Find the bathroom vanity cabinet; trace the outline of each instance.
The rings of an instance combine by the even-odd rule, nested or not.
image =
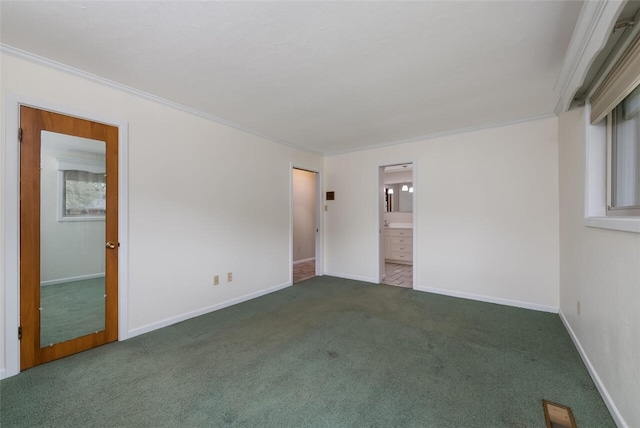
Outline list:
[[[386,261],[397,263],[412,264],[413,262],[413,230],[409,228],[395,228],[389,227],[384,229],[384,243],[385,257]]]

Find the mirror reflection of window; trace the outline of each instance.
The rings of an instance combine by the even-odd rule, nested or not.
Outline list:
[[[62,188],[63,194],[63,217],[95,217],[99,216],[104,217],[106,210],[106,178],[104,173],[93,173],[88,171],[72,170],[63,171],[63,184]]]

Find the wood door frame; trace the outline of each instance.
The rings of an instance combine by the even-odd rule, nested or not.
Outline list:
[[[315,168],[292,162],[290,162],[289,167],[289,230],[290,234],[289,241],[289,285],[293,285],[293,263],[292,265],[294,251],[293,232],[293,170],[296,169],[308,171],[316,174],[315,187],[315,191],[316,209],[315,213],[317,230],[315,242],[315,268],[316,276],[324,276],[323,247],[323,179],[322,172]]]
[[[20,122],[19,109],[23,105],[118,127],[118,148],[119,152],[118,167],[118,188],[119,196],[118,219],[119,229],[118,233],[119,251],[118,291],[118,340],[124,340],[129,337],[128,318],[128,123],[122,120],[76,109],[24,96],[8,93],[5,102],[5,169],[4,218],[5,270],[4,274],[5,284],[5,306],[4,311],[5,339],[5,369],[0,371],[0,379],[15,375],[20,372],[20,346],[18,338],[18,329],[20,317],[19,274],[20,253],[19,236],[20,231],[19,202],[20,195],[19,162],[20,162],[18,132]]]

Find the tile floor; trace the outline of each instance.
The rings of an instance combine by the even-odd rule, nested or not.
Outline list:
[[[383,281],[384,284],[398,286],[408,288],[413,288],[413,266],[409,265],[386,262],[385,265],[385,278]]]
[[[295,283],[311,278],[315,276],[315,259],[293,265],[293,283]]]

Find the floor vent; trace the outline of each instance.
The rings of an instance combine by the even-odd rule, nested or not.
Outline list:
[[[544,410],[546,425],[547,428],[577,428],[571,408],[558,404],[550,402],[546,400],[542,400]]]

